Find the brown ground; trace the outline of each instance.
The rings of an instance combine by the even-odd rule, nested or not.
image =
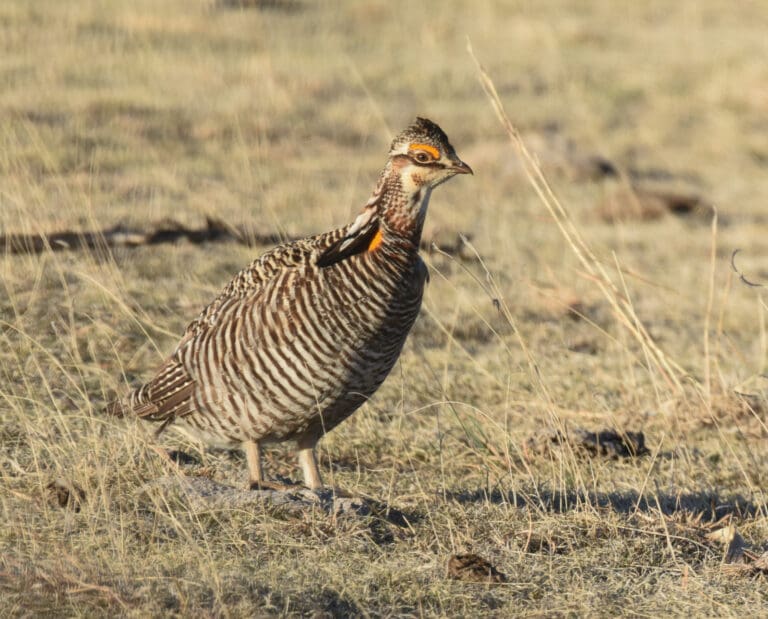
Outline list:
[[[340,615],[685,615],[752,616],[768,613],[766,577],[754,559],[768,548],[768,432],[765,369],[768,345],[765,290],[744,285],[731,267],[731,254],[747,280],[768,283],[768,68],[768,13],[760,3],[700,2],[345,2],[333,10],[310,2],[5,0],[0,7],[0,234],[148,227],[167,218],[198,228],[209,217],[290,237],[347,223],[368,197],[392,135],[419,113],[438,121],[476,174],[441,187],[433,198],[427,231],[441,243],[471,237],[458,256],[426,253],[432,276],[423,310],[399,365],[374,399],[321,444],[324,473],[335,484],[368,499],[368,514],[330,514],[321,507],[290,513],[264,502],[207,503],[154,482],[176,475],[142,428],[98,414],[109,395],[149,375],[192,317],[258,249],[235,243],[189,243],[0,256],[0,593],[3,615],[165,616]],[[181,471],[240,488],[246,479],[240,454],[205,452],[170,435],[163,445],[194,456]],[[565,213],[558,208],[496,116],[467,46],[467,36]],[[585,432],[642,432],[648,454],[631,458]],[[298,477],[289,449],[270,450],[269,472]],[[486,560],[503,578],[477,582]]]

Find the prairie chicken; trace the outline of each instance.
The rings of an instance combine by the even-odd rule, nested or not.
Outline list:
[[[188,327],[176,350],[151,380],[108,408],[114,414],[130,413],[161,424],[157,434],[172,424],[204,443],[227,447],[244,446],[252,485],[267,486],[262,471],[261,448],[264,443],[295,440],[305,484],[313,489],[323,487],[314,451],[318,440],[358,409],[382,384],[396,361],[419,310],[428,270],[417,252],[432,189],[457,174],[472,174],[471,168],[459,159],[444,132],[432,121],[420,117],[393,140],[387,161],[372,196],[354,222],[334,231],[277,246],[240,272]]]

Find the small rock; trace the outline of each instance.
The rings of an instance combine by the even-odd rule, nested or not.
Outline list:
[[[207,477],[165,476],[145,483],[138,492],[145,494],[159,491],[164,494],[175,492],[188,503],[193,510],[198,511],[240,509],[266,504],[290,516],[298,516],[310,510],[317,509],[334,516],[353,517],[365,517],[371,515],[371,509],[362,498],[339,497],[332,489],[311,490],[302,486],[288,486],[283,490],[238,488],[217,482]]]
[[[591,454],[616,458],[632,458],[648,454],[649,450],[645,447],[645,440],[643,432],[618,432],[610,429],[597,432],[591,432],[584,430],[576,430],[576,434],[580,439],[580,446]]]
[[[476,554],[462,554],[458,555],[452,555],[449,559],[447,565],[447,576],[452,579],[466,582],[481,583],[502,583],[507,581],[507,576],[500,572],[487,560]]]
[[[333,500],[333,516],[358,516],[362,517],[371,515],[372,511],[369,505],[359,498],[337,497]]]

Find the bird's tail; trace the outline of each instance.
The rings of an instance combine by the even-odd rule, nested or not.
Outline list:
[[[108,415],[119,417],[124,417],[137,414],[140,409],[150,404],[149,387],[148,383],[131,391],[125,396],[116,398],[106,405],[103,412]]]

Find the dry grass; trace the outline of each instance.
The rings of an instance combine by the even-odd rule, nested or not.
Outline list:
[[[765,575],[723,569],[724,549],[707,536],[726,517],[758,555],[768,544],[768,420],[764,374],[768,353],[765,292],[741,284],[730,269],[730,253],[740,247],[739,266],[750,279],[765,281],[768,89],[766,15],[760,6],[720,2],[616,2],[456,3],[349,2],[333,12],[308,2],[8,2],[0,4],[0,234],[94,229],[170,218],[199,227],[206,215],[296,236],[346,222],[368,196],[392,134],[418,113],[438,120],[477,176],[455,180],[434,195],[429,230],[472,237],[463,259],[429,253],[432,277],[423,311],[400,363],[375,398],[322,443],[323,468],[336,485],[379,502],[368,518],[335,518],[317,510],[297,519],[266,508],[207,510],[171,493],[147,491],[146,482],[170,473],[144,429],[98,414],[109,394],[149,374],[189,320],[232,274],[253,257],[253,250],[233,243],[0,256],[0,593],[3,615],[503,615],[755,615],[768,613]],[[718,209],[717,227],[703,216],[601,217],[605,197],[627,194],[630,186],[644,190],[695,195]],[[649,456],[613,460],[549,437],[610,428],[644,432]],[[182,471],[235,485],[246,481],[242,456],[211,450]],[[450,557],[472,552],[485,558],[508,579],[496,585],[454,581],[445,572]],[[465,45],[468,36],[483,67],[511,124],[500,124]],[[270,472],[297,476],[287,449],[270,451]],[[197,451],[169,437],[168,446]],[[597,158],[613,164],[607,177]]]

